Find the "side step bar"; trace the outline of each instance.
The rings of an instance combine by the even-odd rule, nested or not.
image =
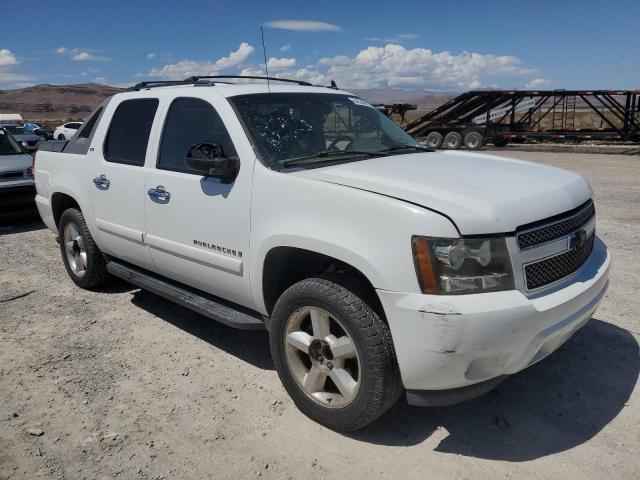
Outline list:
[[[246,330],[262,330],[266,328],[263,318],[260,314],[215,297],[145,271],[119,262],[111,259],[107,264],[107,270],[113,275],[137,286],[174,302],[207,317],[234,328]]]

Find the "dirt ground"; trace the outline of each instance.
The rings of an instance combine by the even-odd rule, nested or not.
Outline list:
[[[410,408],[401,402],[367,430],[351,435],[338,434],[310,421],[297,410],[280,384],[269,356],[267,333],[235,331],[121,282],[97,293],[80,290],[67,278],[53,235],[36,221],[12,227],[0,227],[0,479],[62,478],[67,479],[315,478],[490,479],[505,478],[640,479],[640,390],[637,386],[640,363],[638,340],[640,332],[640,156],[510,152],[513,156],[561,166],[584,174],[593,185],[598,209],[598,229],[613,255],[610,290],[593,319],[553,356],[508,380],[483,397],[455,406],[433,409]]]

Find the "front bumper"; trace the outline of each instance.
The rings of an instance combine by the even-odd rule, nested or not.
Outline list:
[[[542,359],[557,349],[590,319],[607,289],[610,256],[603,242],[597,237],[592,253],[583,266],[559,287],[546,295],[529,298],[518,290],[490,293],[453,296],[438,296],[377,290],[389,323],[404,386],[409,390],[445,390],[462,388],[518,372]]]

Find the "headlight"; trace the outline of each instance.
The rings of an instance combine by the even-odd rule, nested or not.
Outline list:
[[[24,142],[21,142],[24,147],[28,147],[29,145],[27,141],[22,141]]]
[[[514,289],[512,266],[505,239],[501,237],[471,238],[459,238],[455,239],[419,237],[412,238],[414,260],[418,278],[422,292],[430,294],[466,294]]]

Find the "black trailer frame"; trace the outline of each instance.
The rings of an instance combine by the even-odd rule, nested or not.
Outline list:
[[[521,141],[525,139],[548,140],[600,140],[640,142],[640,90],[516,90],[472,91],[464,93],[406,125],[404,129],[416,138],[425,137],[430,147],[439,148],[444,144],[446,148],[459,148],[463,143],[469,148],[480,148],[486,141],[501,146],[510,141]],[[600,127],[576,128],[576,111],[592,111],[600,121]],[[518,111],[522,101],[528,101],[531,106],[523,111]],[[473,121],[480,115],[486,115],[481,124]],[[483,138],[478,145],[478,134]]]

